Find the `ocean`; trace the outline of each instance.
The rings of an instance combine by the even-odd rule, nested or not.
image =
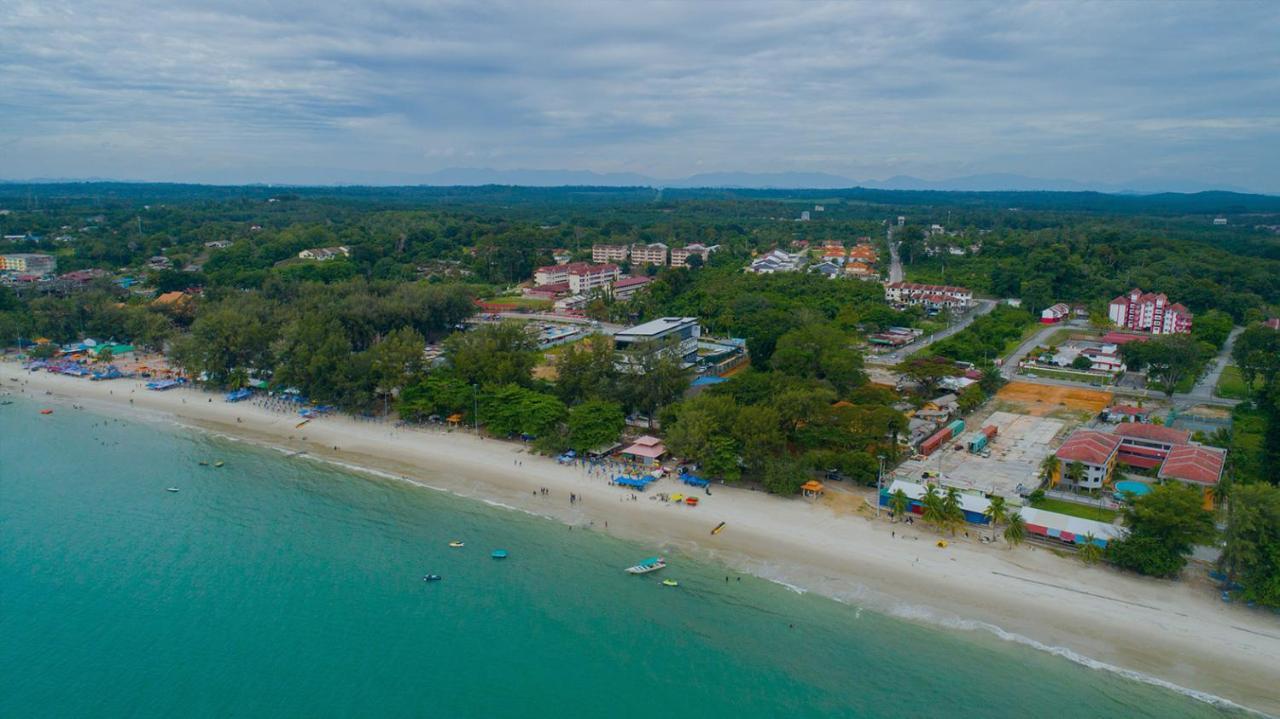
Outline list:
[[[906,621],[808,594],[676,554],[664,572],[636,578],[621,569],[660,550],[522,513],[150,420],[111,419],[62,406],[46,417],[27,399],[0,408],[0,717],[477,717],[1018,717],[1205,717],[1243,714],[994,636]],[[496,547],[511,552],[503,562],[489,558]]]

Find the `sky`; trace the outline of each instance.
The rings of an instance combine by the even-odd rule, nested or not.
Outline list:
[[[1109,184],[1176,181],[1280,194],[1280,2],[827,3],[465,2],[326,0],[4,1],[0,16],[0,178],[103,178],[156,181],[390,184],[413,181],[445,168],[580,170],[671,178],[714,172],[824,172],[863,181],[905,175],[933,179],[1001,173]]]

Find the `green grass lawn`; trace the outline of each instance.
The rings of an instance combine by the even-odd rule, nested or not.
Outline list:
[[[1116,511],[1095,506],[1091,506],[1053,498],[1045,498],[1033,504],[1034,508],[1106,523],[1113,522],[1117,515]]]
[[[1090,375],[1081,372],[1072,372],[1063,370],[1059,370],[1036,368],[1032,368],[1021,373],[1032,376],[1066,380],[1088,384],[1099,382],[1103,387],[1112,383],[1108,378]]]
[[[1248,387],[1245,382],[1238,367],[1234,365],[1226,365],[1214,391],[1217,396],[1230,399],[1246,399],[1248,395]]]

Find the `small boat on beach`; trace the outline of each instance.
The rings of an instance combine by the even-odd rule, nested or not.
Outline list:
[[[711,530],[711,535],[717,535],[722,532],[726,525],[726,522],[721,521],[716,527]]]
[[[165,491],[172,493],[176,493],[180,491],[179,488],[175,487],[168,487]]]
[[[662,581],[662,585],[669,587],[679,587],[679,582],[675,580],[671,579],[666,579]]]
[[[438,581],[442,580],[442,576],[437,574],[428,574],[423,577],[423,581],[428,582],[434,581]]]
[[[644,560],[634,566],[624,569],[628,573],[638,575],[645,574],[665,568],[666,564],[662,557],[653,557]]]
[[[465,546],[464,542],[460,540],[453,540],[447,545],[451,548],[461,548]]]
[[[504,549],[496,549],[491,554],[492,559],[504,559],[508,557],[508,552]]]

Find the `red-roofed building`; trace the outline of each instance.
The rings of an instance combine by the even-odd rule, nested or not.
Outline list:
[[[1109,318],[1115,325],[1129,329],[1146,331],[1156,334],[1186,333],[1191,331],[1192,315],[1186,307],[1177,303],[1170,303],[1166,295],[1159,293],[1145,293],[1140,289],[1134,288],[1126,295],[1119,296],[1111,301],[1109,307]]]
[[[1191,434],[1186,431],[1154,424],[1126,423],[1118,426],[1114,433],[1122,439],[1118,459],[1128,465],[1145,469],[1153,469],[1159,467],[1173,448],[1188,444]]]
[[[903,282],[885,284],[885,300],[892,304],[905,306],[912,305],[922,305],[940,307],[953,307],[966,308],[973,300],[972,291],[965,287],[931,285]]]
[[[1150,418],[1150,411],[1146,409],[1130,405],[1115,405],[1104,410],[1103,414],[1106,421],[1114,423],[1125,422],[1147,422]]]
[[[611,292],[614,299],[621,300],[625,300],[630,298],[646,285],[652,281],[652,278],[645,276],[637,276],[616,280],[611,287]]]
[[[642,465],[656,465],[661,461],[661,457],[667,453],[664,443],[658,438],[649,435],[645,435],[636,439],[633,444],[621,450],[619,454]]]
[[[1280,331],[1280,317],[1279,317],[1269,319],[1262,323],[1264,327],[1266,327],[1273,330]]]
[[[620,268],[615,264],[592,265],[584,263],[577,263],[571,266],[568,277],[570,289],[574,294],[584,294],[595,288],[608,287],[620,277]]]
[[[1177,481],[1201,488],[1203,492],[1203,505],[1205,509],[1212,509],[1214,498],[1214,492],[1221,480],[1225,464],[1226,450],[1194,445],[1182,445],[1174,448],[1165,460],[1158,474],[1159,479]]]
[[[1060,465],[1051,480],[1055,486],[1059,483],[1084,489],[1093,489],[1100,488],[1109,480],[1117,459],[1122,438],[1116,435],[1090,430],[1077,430],[1067,440],[1055,453]],[[1070,479],[1068,466],[1076,462],[1083,466],[1084,472],[1078,483]]]

